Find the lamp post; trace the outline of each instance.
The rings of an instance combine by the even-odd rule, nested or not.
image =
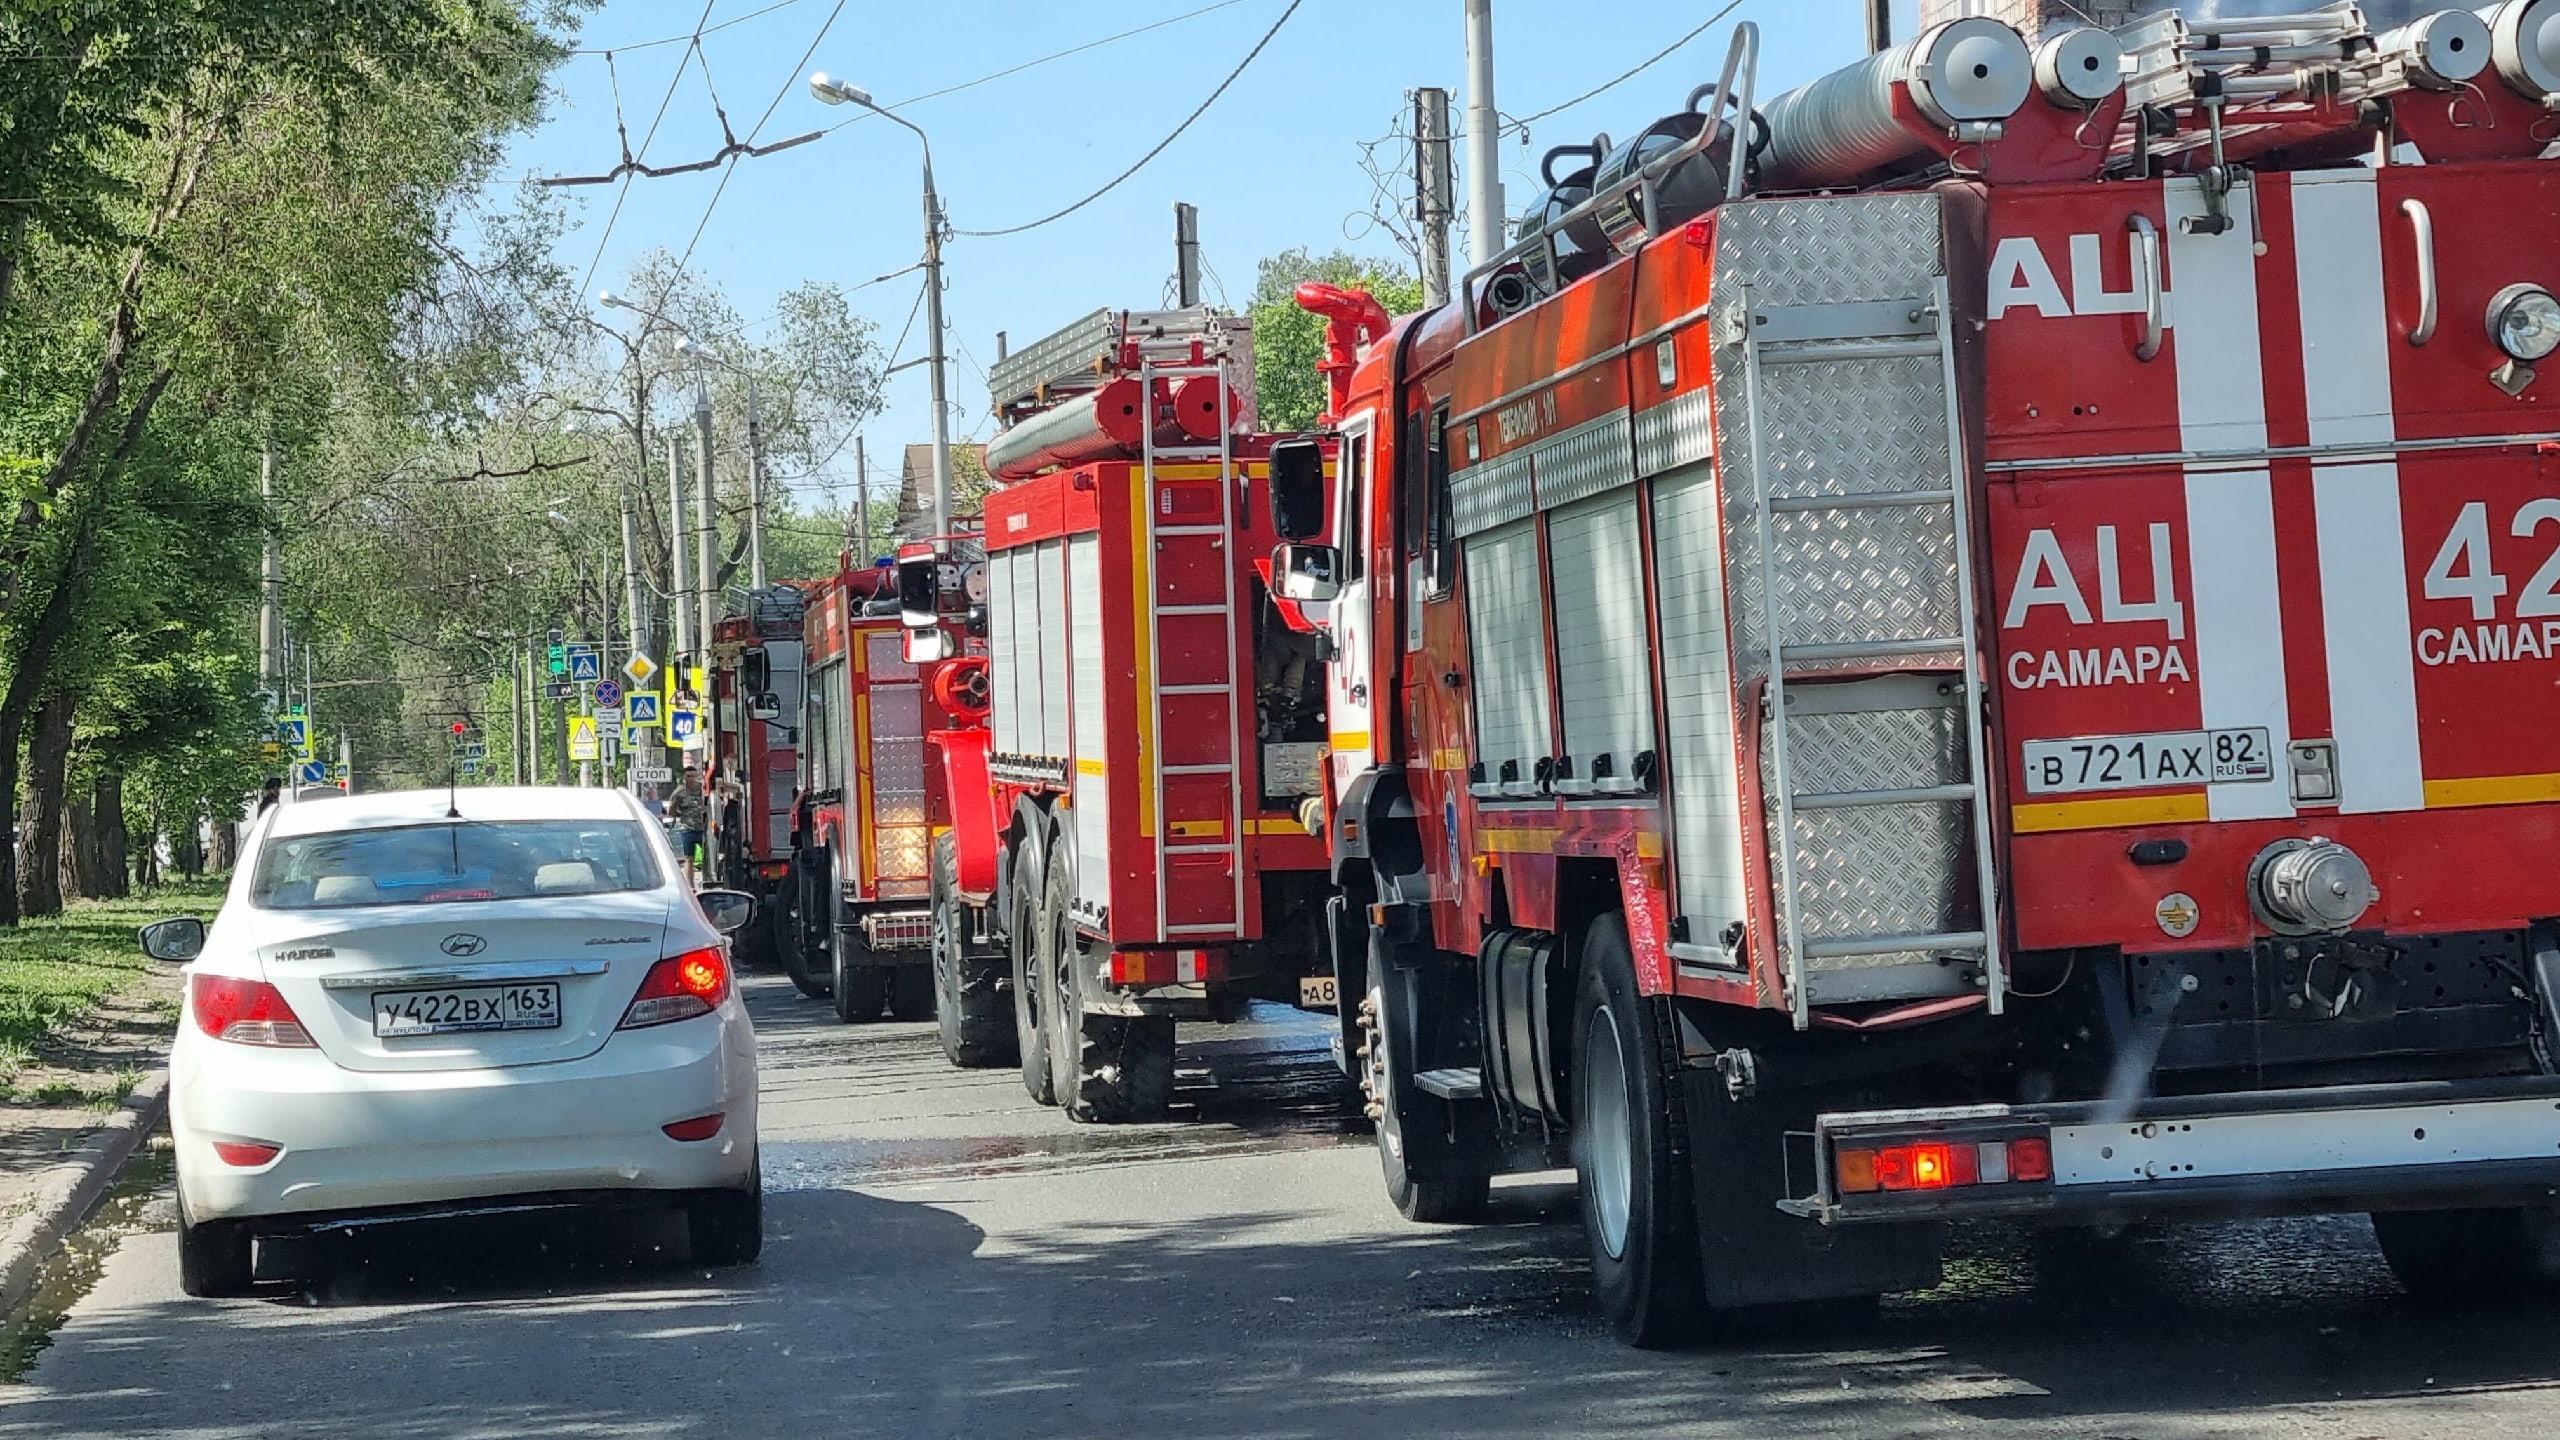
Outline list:
[[[678,352],[705,365],[724,369],[742,377],[747,384],[746,411],[749,497],[747,530],[750,589],[763,589],[767,582],[764,552],[765,497],[758,389],[755,373],[727,361],[689,336],[677,343]]]
[[[943,219],[934,180],[929,139],[923,130],[901,116],[876,104],[867,91],[819,72],[811,74],[808,84],[815,98],[829,105],[855,104],[896,123],[917,136],[923,148],[924,265],[929,336],[929,370],[932,411],[933,535],[940,538],[950,530],[951,468],[947,413],[941,258]]]

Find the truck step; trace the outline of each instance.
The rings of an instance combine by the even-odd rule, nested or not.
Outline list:
[[[1913,657],[1947,653],[1966,653],[1969,647],[1961,637],[1919,637],[1830,643],[1787,644],[1779,648],[1785,662],[1830,662]]]
[[[1770,497],[1769,507],[1773,513],[1800,513],[1820,511],[1906,507],[1921,507],[1950,504],[1954,498],[1953,491],[1945,489],[1874,491],[1839,494]]]
[[[1934,802],[1969,801],[1975,797],[1971,784],[1944,784],[1930,786],[1889,788],[1836,792],[1799,792],[1790,797],[1792,805],[1799,810],[1845,809]]]
[[[1418,1073],[1414,1078],[1416,1086],[1425,1093],[1447,1100],[1470,1100],[1483,1098],[1482,1069],[1473,1067],[1451,1067]]]
[[[1987,937],[1981,930],[1963,932],[1943,932],[1855,936],[1807,941],[1802,948],[1808,960],[1857,957],[1911,951],[1984,950]]]

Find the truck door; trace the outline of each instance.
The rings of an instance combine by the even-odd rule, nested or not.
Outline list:
[[[1330,731],[1330,770],[1336,797],[1343,795],[1356,777],[1375,763],[1378,752],[1373,685],[1375,662],[1377,576],[1373,575],[1369,550],[1370,488],[1375,412],[1363,412],[1345,421],[1336,488],[1333,532],[1343,558],[1340,591],[1330,607],[1329,626],[1337,654],[1328,671]]]

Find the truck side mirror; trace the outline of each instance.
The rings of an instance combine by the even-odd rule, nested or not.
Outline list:
[[[779,696],[768,690],[755,693],[749,699],[749,717],[758,721],[777,721],[783,716]]]
[[[1309,540],[1324,533],[1327,495],[1322,444],[1314,440],[1298,439],[1277,442],[1271,448],[1268,464],[1274,528],[1280,538],[1287,541]]]
[[[769,662],[767,652],[759,647],[742,651],[741,664],[742,687],[752,695],[767,691],[771,688]]]
[[[938,626],[939,620],[939,559],[929,554],[912,557],[901,557],[897,565],[897,596],[902,623],[911,631]]]
[[[1282,598],[1303,603],[1328,602],[1336,598],[1339,592],[1340,551],[1332,546],[1308,543],[1291,543],[1275,547],[1273,569],[1277,589]]]
[[[904,631],[903,657],[908,664],[927,664],[950,658],[952,653],[948,635],[936,623],[919,627],[910,627]]]

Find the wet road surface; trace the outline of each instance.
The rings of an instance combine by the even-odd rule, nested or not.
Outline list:
[[[1178,1122],[1119,1130],[1077,1126],[1026,1101],[1013,1071],[951,1071],[923,1025],[844,1026],[770,976],[749,984],[764,1049],[768,1247],[758,1267],[712,1272],[684,1264],[680,1226],[652,1221],[461,1229],[368,1246],[316,1291],[211,1303],[178,1295],[169,1192],[148,1188],[84,1240],[98,1260],[57,1290],[67,1313],[20,1383],[0,1388],[2,1436],[1182,1436],[2013,1436],[2172,1440],[2182,1437],[2545,1437],[2560,1429],[2560,1307],[2447,1314],[2401,1298],[2360,1219],[2177,1229],[2067,1247],[1997,1226],[1962,1233],[1943,1288],[1862,1314],[1802,1316],[1684,1354],[1644,1355],[1617,1347],[1593,1315],[1569,1187],[1508,1183],[1484,1227],[1412,1227],[1383,1202],[1368,1141],[1331,1118],[1322,1029],[1284,1010],[1239,1027],[1186,1029]]]

